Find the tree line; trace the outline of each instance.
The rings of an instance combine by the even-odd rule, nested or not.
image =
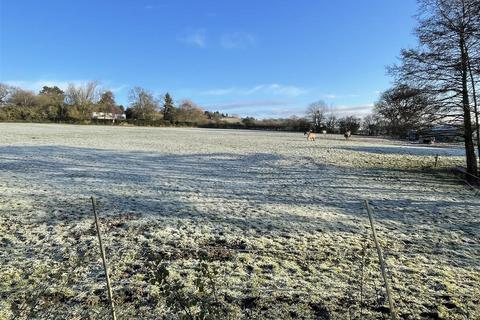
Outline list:
[[[319,100],[310,104],[307,109],[306,112],[311,124],[311,130],[315,132],[323,132],[335,134],[342,133],[349,131],[353,134],[361,133],[365,133],[364,121],[360,117],[352,116],[347,116],[339,117],[335,108],[327,105],[323,100]]]
[[[77,123],[90,123],[94,112],[109,114],[125,114],[127,120],[133,123],[149,125],[171,125],[175,124],[198,125],[221,122],[223,118],[228,118],[228,114],[217,112],[205,111],[191,100],[183,100],[176,106],[172,97],[169,93],[159,98],[155,97],[151,92],[140,87],[135,87],[130,90],[128,97],[128,107],[117,104],[114,94],[111,90],[101,90],[97,81],[91,81],[82,85],[70,84],[65,91],[56,86],[44,86],[38,93],[0,83],[0,121],[60,122]]]
[[[56,86],[44,86],[38,93],[20,88],[11,86],[4,84],[0,84],[0,121],[33,121],[44,122],[48,121],[65,122],[80,122],[90,120],[93,112],[120,113],[124,113],[124,107],[116,104],[114,94],[110,91],[99,92],[97,82],[91,81],[84,85],[76,86],[72,84],[64,91]]]
[[[308,117],[300,117],[294,116],[284,119],[256,119],[252,117],[236,118],[217,111],[206,111],[191,100],[182,100],[177,105],[171,95],[167,93],[160,97],[156,97],[152,92],[140,87],[133,87],[128,93],[128,107],[117,104],[114,94],[110,89],[102,91],[97,81],[91,81],[82,85],[70,84],[65,91],[56,86],[44,86],[38,93],[0,83],[0,121],[60,122],[79,123],[90,123],[94,112],[117,114],[125,114],[127,122],[139,125],[166,126],[171,125],[185,125],[217,128],[248,129],[293,131],[326,130],[330,133],[342,133],[349,130],[355,133],[361,128],[361,119],[350,116],[339,118],[331,116],[327,123],[323,123],[324,102],[316,102],[309,107]]]

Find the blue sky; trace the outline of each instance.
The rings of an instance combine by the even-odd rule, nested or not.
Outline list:
[[[128,105],[128,90],[133,86],[141,86],[159,95],[170,92],[176,101],[191,99],[206,109],[259,117],[286,117],[293,114],[302,115],[308,104],[317,100],[323,100],[337,109],[339,114],[365,114],[378,98],[378,93],[390,86],[390,79],[385,72],[385,67],[395,62],[401,48],[414,46],[417,42],[412,34],[415,23],[413,16],[417,8],[415,0],[343,0],[331,1],[309,0],[224,0],[103,1],[99,0],[66,1],[60,0],[29,1],[23,0],[0,0],[0,81],[38,91],[41,86],[56,84],[63,88],[69,83],[79,84],[88,80],[99,80],[105,89],[113,90],[119,103]]]

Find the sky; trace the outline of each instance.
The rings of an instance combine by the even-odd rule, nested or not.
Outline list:
[[[369,112],[382,91],[391,86],[391,78],[386,74],[385,67],[396,62],[401,49],[416,46],[416,40],[413,34],[417,5],[415,0],[295,0],[157,0],[117,1],[111,0],[89,0],[75,1],[53,0],[0,0],[0,82],[37,91],[44,85],[57,85],[64,90],[70,82],[79,86],[89,80],[98,80],[104,90],[113,90],[118,103],[128,106],[128,92],[134,85],[146,88],[159,97],[168,91],[177,103],[184,99],[192,100],[205,109],[258,118],[281,118],[293,115],[302,116],[310,103],[323,100],[341,115],[363,115]]]

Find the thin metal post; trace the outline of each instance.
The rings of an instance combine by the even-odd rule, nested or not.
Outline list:
[[[116,316],[115,312],[114,303],[112,295],[112,291],[110,281],[107,262],[103,245],[101,235],[99,223],[97,214],[96,205],[96,201],[95,197],[92,196],[91,198],[94,216],[99,243],[103,266],[106,278],[106,281],[108,297],[110,304],[111,311],[111,315],[113,320],[116,320]]]
[[[394,306],[393,300],[389,284],[386,272],[385,263],[383,257],[382,251],[378,241],[374,224],[373,216],[369,205],[368,200],[364,200],[365,205],[368,213],[369,218],[373,236],[376,247],[380,265],[381,270],[385,285],[386,292],[389,304],[390,310],[391,320],[396,320],[397,319],[395,311]]]

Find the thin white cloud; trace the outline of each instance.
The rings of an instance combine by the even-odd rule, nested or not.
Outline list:
[[[328,93],[324,93],[320,95],[322,98],[334,100],[335,99],[356,98],[357,98],[361,95],[355,94],[342,94]]]
[[[258,118],[287,118],[293,116],[297,116],[301,117],[305,116],[306,107],[291,99],[273,99],[269,100],[242,100],[217,104],[208,107],[207,109],[218,110],[224,112],[240,114],[242,116],[252,116]],[[333,106],[332,110],[337,117],[352,116],[363,117],[371,113],[374,104],[365,104],[363,105],[345,105]]]
[[[273,92],[274,94],[292,96],[298,96],[303,94],[307,92],[308,91],[304,89],[299,87],[293,86],[284,85],[276,84],[271,84],[269,85],[263,86],[263,89]]]
[[[114,93],[118,93],[123,91],[127,89],[128,88],[130,87],[126,85],[121,85],[119,86],[110,88],[110,92],[111,91]]]
[[[272,106],[272,108],[264,108],[253,110],[255,114],[260,115],[263,117],[276,117],[305,116],[306,107],[293,104],[287,104],[287,103],[279,107]],[[338,117],[351,116],[363,117],[371,112],[374,104],[366,104],[364,105],[347,105],[333,106],[332,109],[333,113]]]
[[[225,48],[226,49],[244,49],[250,47],[255,44],[256,40],[254,36],[248,33],[240,32],[236,32],[232,33],[228,33],[221,36],[220,43],[221,47]]]
[[[330,99],[334,99],[338,98],[338,96],[334,94],[325,94],[321,96],[324,98]]]
[[[372,112],[374,105],[372,104],[366,104],[362,105],[345,105],[333,106],[332,109],[333,113],[337,115],[338,116],[347,116],[351,115],[358,116],[364,116]]]
[[[298,107],[291,107],[289,108],[278,108],[270,110],[269,114],[272,114],[269,116],[279,117],[283,117],[283,118],[295,116],[301,116],[301,113]]]
[[[226,110],[231,109],[252,108],[257,107],[262,107],[275,106],[286,105],[292,103],[292,101],[288,100],[245,100],[241,101],[238,101],[223,103],[214,106],[214,108],[222,109]]]
[[[10,86],[17,87],[22,89],[31,91],[38,92],[45,86],[51,87],[56,86],[65,91],[71,83],[76,86],[83,86],[92,80],[36,80],[32,81],[18,80],[8,80],[6,81],[0,81],[2,83],[4,83]],[[98,82],[100,86],[99,87],[101,91],[109,90],[116,94],[125,91],[129,87],[126,85],[122,85],[110,87],[108,85],[109,81],[102,82]],[[105,83],[105,85],[101,84]]]
[[[191,30],[187,31],[184,35],[179,36],[178,39],[179,41],[184,43],[190,45],[202,48],[206,47],[207,43],[207,39],[206,30],[204,29],[197,29],[195,30]]]
[[[217,96],[221,96],[234,94],[238,94],[238,93],[237,89],[233,88],[226,88],[222,89],[214,89],[208,90],[201,92],[202,95]]]
[[[300,87],[289,85],[283,85],[274,83],[272,84],[263,84],[248,88],[240,88],[236,87],[213,89],[207,90],[200,93],[204,95],[217,96],[233,95],[248,96],[256,94],[273,95],[284,96],[288,96],[292,97],[299,96],[308,92],[308,90]]]
[[[289,99],[273,99],[267,100],[242,100],[211,105],[206,107],[209,110],[216,110],[232,114],[236,114],[243,117],[248,116],[252,116],[256,118],[282,118],[289,117],[293,115],[303,115],[303,107],[296,106],[296,102]]]
[[[37,80],[33,81],[17,80],[8,80],[6,81],[1,81],[1,82],[14,87],[18,87],[27,90],[35,91],[39,91],[45,86],[56,86],[63,90],[67,88],[69,84],[82,85],[86,84],[90,80]]]

